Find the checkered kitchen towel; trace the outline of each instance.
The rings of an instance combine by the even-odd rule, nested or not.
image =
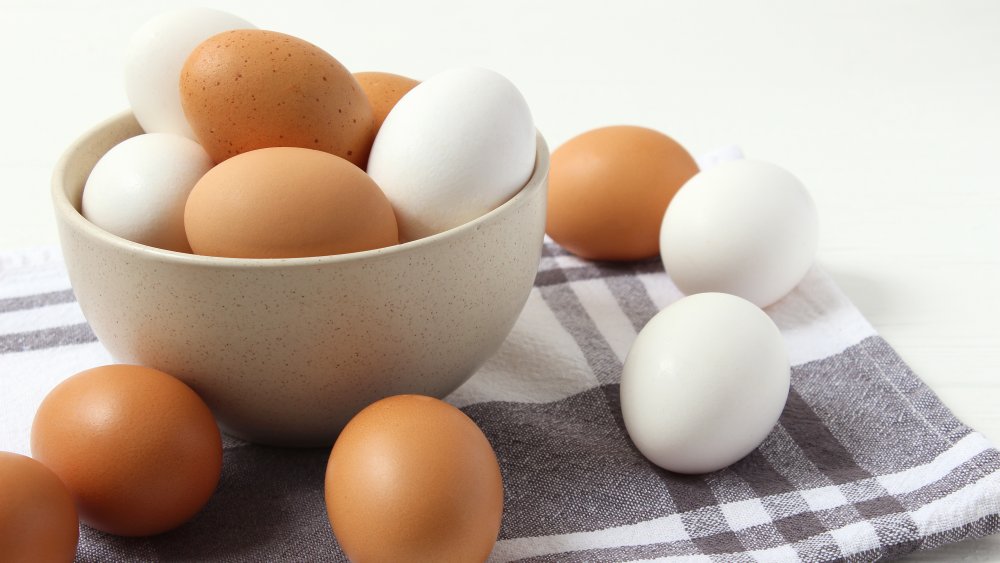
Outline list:
[[[704,476],[682,476],[653,467],[632,446],[623,427],[618,400],[618,382],[623,359],[638,330],[658,311],[681,296],[656,260],[617,266],[580,261],[547,241],[537,279],[521,317],[500,351],[465,385],[449,397],[480,425],[496,449],[506,488],[505,513],[493,560],[610,561],[660,558],[673,561],[874,561],[1000,531],[1000,455],[982,436],[961,424],[910,370],[823,273],[815,268],[794,292],[766,310],[781,329],[793,360],[792,390],[780,422],[760,448],[730,467]],[[222,482],[210,503],[191,523],[154,538],[123,539],[82,528],[80,561],[220,560],[225,561],[342,561],[328,524],[322,493],[327,451],[269,448],[226,439]],[[73,297],[57,248],[0,255],[0,449],[27,453],[30,422],[40,400],[57,382],[80,370],[112,361],[87,326]]]

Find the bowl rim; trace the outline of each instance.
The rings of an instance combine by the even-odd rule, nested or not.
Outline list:
[[[496,220],[512,208],[521,206],[545,185],[549,170],[550,153],[544,137],[536,129],[536,155],[533,170],[524,186],[502,204],[473,220],[436,234],[387,247],[344,254],[289,258],[238,258],[198,255],[158,248],[125,239],[102,229],[86,219],[69,198],[65,179],[69,165],[93,141],[110,127],[135,118],[130,110],[125,110],[93,126],[76,139],[62,154],[53,170],[51,181],[51,194],[56,214],[74,229],[102,242],[122,250],[167,262],[205,267],[241,268],[260,268],[315,267],[331,264],[379,260],[412,252],[423,247],[439,245]]]

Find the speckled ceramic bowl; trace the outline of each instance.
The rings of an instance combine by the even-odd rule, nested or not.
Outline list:
[[[548,151],[540,136],[534,174],[520,192],[497,209],[469,223],[437,235],[393,247],[345,255],[294,259],[236,259],[198,256],[152,248],[111,235],[84,219],[79,212],[83,184],[97,160],[116,143],[142,132],[131,114],[122,114],[91,130],[70,147],[55,170],[52,191],[64,257],[77,300],[95,333],[117,361],[153,366],[183,379],[205,399],[226,431],[244,439],[275,445],[304,446],[330,445],[352,415],[378,398],[401,393],[418,393],[442,397],[462,384],[503,342],[528,298],[539,260],[545,221]]]

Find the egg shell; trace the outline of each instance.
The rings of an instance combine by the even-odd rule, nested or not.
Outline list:
[[[500,469],[490,444],[476,424],[457,408],[434,398],[414,395],[400,395],[378,401],[365,408],[350,421],[336,441],[329,459],[325,481],[325,499],[332,528],[340,546],[352,561],[484,561],[490,553],[498,535],[503,511],[503,487]]]
[[[359,166],[365,166],[373,138],[373,115],[370,103],[353,75],[336,59],[315,45],[295,37],[266,30],[234,30],[210,37],[195,48],[185,63],[180,78],[181,99],[185,114],[198,139],[216,162],[259,148],[284,146],[316,149],[339,156]]]
[[[135,365],[109,365],[83,371],[63,381],[44,398],[35,416],[31,431],[31,454],[47,466],[64,482],[75,498],[81,519],[86,525],[113,534],[127,536],[147,536],[173,529],[193,517],[208,501],[215,489],[221,473],[222,455],[221,437],[211,412],[194,391],[178,380],[158,370]]]
[[[244,258],[287,258],[339,254],[380,248],[398,243],[397,225],[392,208],[382,191],[362,170],[345,160],[321,151],[291,147],[273,147],[240,154],[216,166],[200,180],[191,192],[185,210],[185,228],[194,252],[205,255]]]
[[[177,9],[161,13],[148,21],[135,31],[126,50],[124,74],[125,90],[133,112],[145,132],[150,133],[170,133],[196,139],[195,134],[188,123],[181,104],[179,81],[183,65],[193,49],[204,40],[220,32],[236,29],[254,29],[253,24],[232,14],[207,8],[194,7]]]
[[[787,351],[777,327],[762,310],[742,298],[722,293],[704,293],[683,298],[658,313],[642,329],[633,343],[624,363],[620,387],[620,398],[623,417],[630,438],[643,455],[658,466],[680,473],[706,473],[726,467],[747,455],[762,442],[777,422],[789,394],[790,368]]]
[[[399,100],[382,125],[373,145],[367,171],[391,201],[399,223],[401,241],[408,241],[432,235],[463,224],[492,210],[511,197],[526,183],[534,167],[536,134],[530,111],[522,95],[508,79],[493,71],[480,68],[459,68],[440,73],[422,82]]]
[[[8,452],[0,452],[0,559],[7,563],[52,562],[71,562],[75,557],[79,533],[78,517],[72,496],[60,479],[40,462],[25,456]]]
[[[748,299],[761,308],[779,300],[800,282],[814,261],[819,234],[816,206],[802,182],[786,170],[771,163],[752,160],[736,160],[721,164],[692,178],[679,191],[664,216],[660,231],[660,254],[667,272],[680,290],[689,295],[709,291],[729,293]]]
[[[659,251],[659,233],[664,214],[671,200],[683,184],[698,172],[698,166],[686,149],[670,137],[652,129],[634,126],[610,126],[589,131],[567,141],[553,152],[550,170],[546,231],[549,236],[567,250],[581,257],[594,260],[637,260],[656,256]]]
[[[129,138],[114,147],[100,158],[88,178],[82,196],[81,212],[85,218],[104,230],[131,241],[159,248],[183,252],[190,252],[183,224],[183,213],[188,195],[195,184],[213,165],[211,158],[199,144],[185,137],[163,133],[152,133]]]
[[[354,74],[369,100],[373,108],[374,118],[373,130],[376,135],[388,114],[402,96],[420,83],[416,80],[395,74],[382,72],[362,72]]]

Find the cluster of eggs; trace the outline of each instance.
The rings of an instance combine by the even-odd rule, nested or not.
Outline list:
[[[686,296],[658,313],[642,328],[629,350],[622,370],[620,402],[629,437],[648,459],[664,468],[683,473],[703,473],[723,468],[746,456],[766,438],[781,414],[789,393],[790,368],[787,350],[777,326],[761,308],[774,304],[800,283],[813,262],[818,236],[816,207],[803,184],[785,169],[767,162],[729,158],[702,171],[683,146],[660,132],[640,127],[620,126],[592,130],[566,142],[552,153],[547,233],[564,247],[583,258],[603,260],[637,260],[660,256],[667,274]]]
[[[296,37],[258,29],[234,15],[203,9],[174,11],[152,20],[134,36],[126,71],[129,100],[145,133],[117,145],[97,163],[85,186],[81,211],[91,222],[125,239],[170,250],[223,257],[284,258],[337,254],[373,249],[433,235],[481,216],[513,195],[528,179],[535,161],[535,130],[524,98],[506,78],[485,69],[449,70],[422,82],[384,73],[351,73],[327,53]],[[677,287],[689,295],[660,312],[640,331],[624,363],[620,406],[629,435],[641,453],[661,467],[688,474],[712,471],[737,461],[759,445],[777,421],[789,393],[790,367],[780,332],[763,310],[797,286],[811,264],[817,241],[816,210],[797,178],[773,164],[738,159],[703,171],[684,148],[668,136],[642,127],[611,127],[590,131],[563,144],[552,156],[546,233],[571,252],[592,260],[641,260],[659,255]],[[167,374],[147,367],[116,365],[85,371],[59,384],[42,403],[32,427],[32,458],[0,453],[0,483],[18,483],[16,490],[1,486],[0,520],[32,510],[16,534],[0,532],[0,549],[9,554],[24,549],[53,560],[71,560],[76,549],[78,521],[117,535],[151,535],[169,530],[192,518],[210,500],[223,470],[221,437],[209,409],[193,390]],[[464,413],[434,398],[408,395],[387,398],[369,405],[347,424],[331,450],[325,478],[325,498],[331,527],[345,553],[354,560],[484,560],[500,532],[504,490],[497,458],[481,430]]]
[[[205,505],[217,486],[222,464],[222,439],[210,410],[194,391],[175,378],[147,367],[115,365],[86,370],[63,381],[47,395],[37,410],[31,431],[32,458],[10,453],[0,453],[0,519],[0,552],[13,561],[73,561],[76,550],[80,520],[96,529],[120,535],[137,536],[160,533],[186,522]]]
[[[446,70],[422,82],[383,72],[352,73],[318,46],[293,36],[259,29],[232,14],[205,9],[188,9],[161,14],[138,30],[129,46],[126,67],[126,89],[134,115],[145,133],[117,144],[99,160],[85,184],[80,211],[90,222],[122,238],[167,250],[233,258],[289,258],[340,254],[375,249],[433,235],[473,220],[505,202],[525,184],[534,169],[536,142],[532,116],[522,95],[508,79],[482,67]]]
[[[286,34],[260,30],[232,14],[196,7],[161,14],[136,31],[127,53],[126,86],[133,113],[145,132],[116,145],[97,162],[84,187],[80,213],[100,228],[131,241],[172,251],[236,258],[288,258],[332,255],[380,248],[433,235],[465,223],[501,205],[526,183],[535,165],[536,133],[528,106],[516,87],[496,72],[479,68],[450,69],[421,82],[384,72],[351,73],[321,48]],[[144,536],[166,532],[188,521],[209,502],[219,482],[223,464],[221,435],[211,412],[195,391],[169,374],[144,366],[108,365],[78,373],[55,387],[39,406],[31,431],[32,458],[0,452],[0,553],[25,560],[72,561],[78,543],[78,522],[115,535]],[[350,559],[485,560],[497,538],[504,505],[499,464],[487,438],[472,420],[456,408],[431,397],[404,395],[383,399],[366,407],[349,422],[332,448],[325,480],[325,497],[333,533]]]
[[[14,561],[73,561],[78,541],[79,522],[108,533],[125,536],[146,536],[166,532],[190,520],[209,502],[219,482],[223,463],[221,435],[209,408],[191,388],[168,374],[148,367],[117,364],[85,370],[63,381],[44,397],[31,428],[32,458],[0,451],[0,553]],[[503,508],[503,487],[499,465],[489,442],[477,425],[458,409],[438,399],[416,395],[398,395],[374,402],[351,419],[331,450],[325,477],[325,498],[331,525],[342,549],[353,560],[485,560],[497,539]]]

